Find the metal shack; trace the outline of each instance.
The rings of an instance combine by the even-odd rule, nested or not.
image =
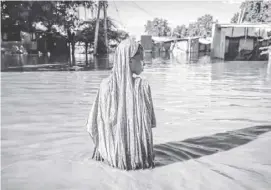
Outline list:
[[[189,53],[198,53],[199,51],[199,37],[186,37],[188,38],[184,38],[176,39],[173,43],[172,51],[177,51]]]
[[[212,58],[217,58],[229,60],[260,60],[260,53],[259,48],[261,47],[261,43],[259,43],[259,40],[267,37],[269,31],[271,31],[271,26],[266,24],[213,24],[212,34],[211,53]]]

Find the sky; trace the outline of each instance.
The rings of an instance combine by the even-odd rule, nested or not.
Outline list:
[[[146,24],[147,20],[151,20],[156,17],[160,18],[167,19],[171,27],[184,24],[187,25],[191,22],[196,21],[198,17],[202,16],[205,14],[211,14],[215,20],[218,19],[219,23],[229,23],[234,14],[239,11],[240,1],[174,1],[116,1],[111,0],[109,3],[108,12],[108,16],[114,19],[117,24],[123,29],[127,31],[132,35],[138,36],[144,34],[144,25]]]

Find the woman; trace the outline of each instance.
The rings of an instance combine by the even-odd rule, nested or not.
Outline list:
[[[152,128],[156,126],[156,122],[153,107],[150,87],[147,82],[139,77],[134,77],[133,74],[138,75],[143,71],[143,47],[131,39],[126,39],[120,43],[116,50],[114,57],[114,64],[111,75],[107,78],[103,80],[101,84],[87,122],[87,129],[94,143],[95,147],[93,157],[97,160],[105,162],[111,166],[127,170],[149,168],[154,166],[154,160]]]

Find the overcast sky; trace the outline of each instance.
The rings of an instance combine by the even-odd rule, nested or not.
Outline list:
[[[210,14],[221,23],[228,23],[234,14],[235,12],[239,11],[240,1],[175,1],[115,1],[111,0],[109,3],[108,12],[108,16],[109,16],[116,20],[118,24],[126,29],[130,34],[138,36],[144,33],[144,26],[147,20],[151,20],[155,17],[163,18],[168,20],[171,26],[174,26],[183,24],[188,25],[189,22],[194,21],[199,17],[205,14]]]

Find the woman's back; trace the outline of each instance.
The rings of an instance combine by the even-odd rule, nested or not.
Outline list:
[[[132,70],[141,71],[137,67],[137,61],[131,61],[138,51],[138,44],[132,41],[123,41],[116,50],[114,66],[112,73],[109,77],[103,80],[89,116],[88,123],[88,131],[92,138],[95,145],[94,157],[98,160],[103,161],[114,167],[117,167],[121,169],[132,169],[153,167],[153,161],[154,157],[153,152],[153,147],[152,132],[151,128],[155,126],[155,119],[149,84],[144,80],[139,77],[134,78]]]

